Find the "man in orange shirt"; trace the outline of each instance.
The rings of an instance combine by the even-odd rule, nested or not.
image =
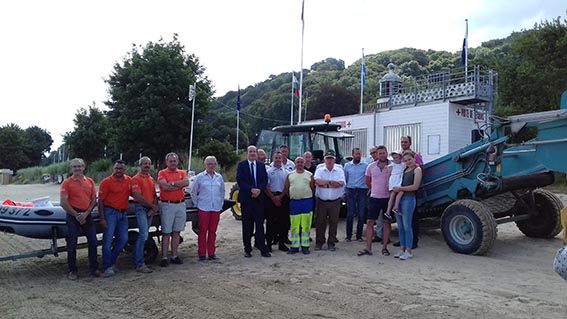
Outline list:
[[[117,270],[115,263],[119,255],[126,245],[128,238],[128,224],[127,211],[130,193],[131,195],[130,177],[124,174],[126,167],[125,162],[121,160],[117,160],[114,165],[114,170],[112,175],[104,179],[99,186],[98,206],[100,217],[100,223],[105,229],[103,233],[102,255],[104,275],[106,277],[113,276]],[[114,235],[117,239],[114,241]]]
[[[151,159],[145,156],[139,159],[140,172],[131,179],[131,185],[132,193],[135,203],[135,212],[139,231],[138,236],[133,253],[133,261],[137,271],[143,273],[151,273],[153,270],[145,265],[144,260],[144,248],[146,240],[148,239],[149,229],[153,217],[159,209],[157,202],[157,198],[154,179],[150,175]]]
[[[160,263],[161,268],[169,266],[168,255],[168,251],[170,243],[172,252],[171,263],[176,264],[183,264],[182,260],[178,256],[178,248],[180,240],[180,232],[184,230],[186,221],[186,215],[185,194],[184,189],[189,183],[186,171],[177,169],[179,162],[177,153],[168,153],[165,158],[167,168],[159,171],[158,176],[158,182],[160,189],[160,200],[159,207],[161,219],[162,241],[162,255]]]
[[[89,272],[93,276],[100,277],[100,272],[98,269],[96,228],[91,213],[96,204],[96,190],[94,181],[91,178],[84,176],[85,165],[83,160],[79,158],[75,158],[71,160],[72,176],[67,179],[62,183],[60,193],[60,204],[67,214],[66,218],[68,232],[66,240],[67,244],[68,276],[69,280],[77,280],[76,251],[79,231],[82,229],[87,238],[88,246]]]

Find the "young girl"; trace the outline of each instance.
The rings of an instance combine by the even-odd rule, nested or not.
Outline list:
[[[402,182],[403,173],[406,166],[402,161],[402,155],[396,152],[392,152],[391,155],[395,163],[391,163],[388,167],[389,191],[391,192],[386,213],[384,215],[386,218],[391,219],[391,214],[392,210],[396,215],[401,215],[399,211],[399,204],[404,192],[402,191],[396,193],[392,191],[395,186],[400,186]]]

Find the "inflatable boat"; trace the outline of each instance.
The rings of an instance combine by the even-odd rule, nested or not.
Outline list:
[[[0,205],[0,232],[12,233],[30,238],[43,239],[58,239],[67,237],[66,213],[58,202],[51,202],[51,207],[47,206],[43,206],[39,207],[26,204],[20,206],[4,205]],[[185,202],[186,206],[187,222],[191,222],[193,231],[198,230],[198,219],[197,208],[193,206],[190,196],[186,195]],[[134,203],[131,199],[127,212],[129,229],[138,229],[135,213]],[[92,213],[98,233],[103,233],[103,227],[101,226],[97,207],[95,207]],[[152,220],[152,226],[158,227],[161,224],[159,211]],[[234,201],[225,200],[223,211],[234,205]]]

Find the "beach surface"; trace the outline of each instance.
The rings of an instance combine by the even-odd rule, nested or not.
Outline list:
[[[222,214],[218,231],[217,250],[220,262],[199,262],[197,255],[197,238],[188,223],[179,252],[185,263],[162,268],[156,263],[152,274],[139,274],[132,269],[131,254],[125,252],[119,258],[117,265],[121,271],[112,278],[90,278],[87,273],[87,249],[78,249],[79,281],[69,281],[66,277],[66,252],[59,255],[0,262],[0,318],[324,318],[548,318],[567,318],[567,284],[552,269],[554,255],[562,245],[561,234],[550,240],[525,237],[513,223],[500,225],[496,242],[488,256],[471,256],[454,253],[447,246],[439,229],[423,229],[412,260],[403,261],[393,258],[396,247],[389,246],[392,256],[380,255],[381,245],[374,244],[374,255],[358,257],[357,252],[365,247],[362,242],[345,242],[345,220],[340,220],[337,251],[314,251],[309,255],[288,255],[274,247],[273,258],[264,258],[254,249],[252,258],[243,258],[240,221],[234,219],[229,210]],[[0,200],[28,201],[48,195],[52,201],[59,201],[59,184],[39,185],[0,185]],[[49,248],[50,240],[35,240],[0,232],[0,257]],[[393,232],[392,241],[397,241],[397,231]],[[65,245],[65,240],[59,240],[58,245]],[[560,195],[564,204],[567,197]]]

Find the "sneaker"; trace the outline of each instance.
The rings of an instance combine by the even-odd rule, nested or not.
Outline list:
[[[99,270],[97,269],[89,273],[91,277],[100,277],[102,276],[102,272]]]
[[[199,256],[198,259],[200,262],[203,262],[207,260],[206,256]]]
[[[401,250],[393,256],[395,257],[393,258],[400,258],[405,252],[406,251],[401,251]]]
[[[373,243],[378,243],[382,242],[382,238],[378,237],[374,237],[372,240]]]
[[[315,249],[317,251],[321,250],[322,248],[322,246],[316,246]]]
[[[167,267],[169,264],[168,260],[166,258],[162,258],[164,259],[161,259],[160,264],[161,267]]]
[[[287,250],[287,254],[292,255],[298,253],[298,250],[293,248],[291,249],[288,251]]]
[[[180,259],[182,258],[180,258],[176,256],[177,257],[173,257],[171,260],[171,263],[174,264],[183,264],[183,261]]]
[[[357,238],[357,241],[360,242],[364,242],[364,239],[362,238]]]
[[[136,269],[137,272],[142,273],[152,273],[153,271],[153,270],[144,264],[144,265],[141,266]]]
[[[67,276],[67,277],[69,280],[73,280],[74,281],[78,279],[78,277],[77,272],[72,272],[74,271],[70,272],[69,272]]]
[[[210,255],[209,257],[208,255],[208,260],[213,261],[217,261],[220,259],[215,255]]]
[[[334,245],[329,245],[328,248],[328,250],[333,252],[336,251],[336,246]]]
[[[413,258],[413,255],[411,253],[405,252],[400,256],[399,257],[400,260],[405,260]]]
[[[305,255],[309,255],[310,254],[310,250],[308,248],[306,249],[302,249],[302,253]]]
[[[104,272],[102,276],[108,278],[106,277],[111,277],[115,275],[115,272],[112,267],[108,267],[110,268],[107,268]]]
[[[112,268],[112,270],[116,273],[120,272],[120,270],[114,265],[110,267]]]
[[[348,237],[344,240],[347,242],[351,242],[352,240],[352,239]]]

